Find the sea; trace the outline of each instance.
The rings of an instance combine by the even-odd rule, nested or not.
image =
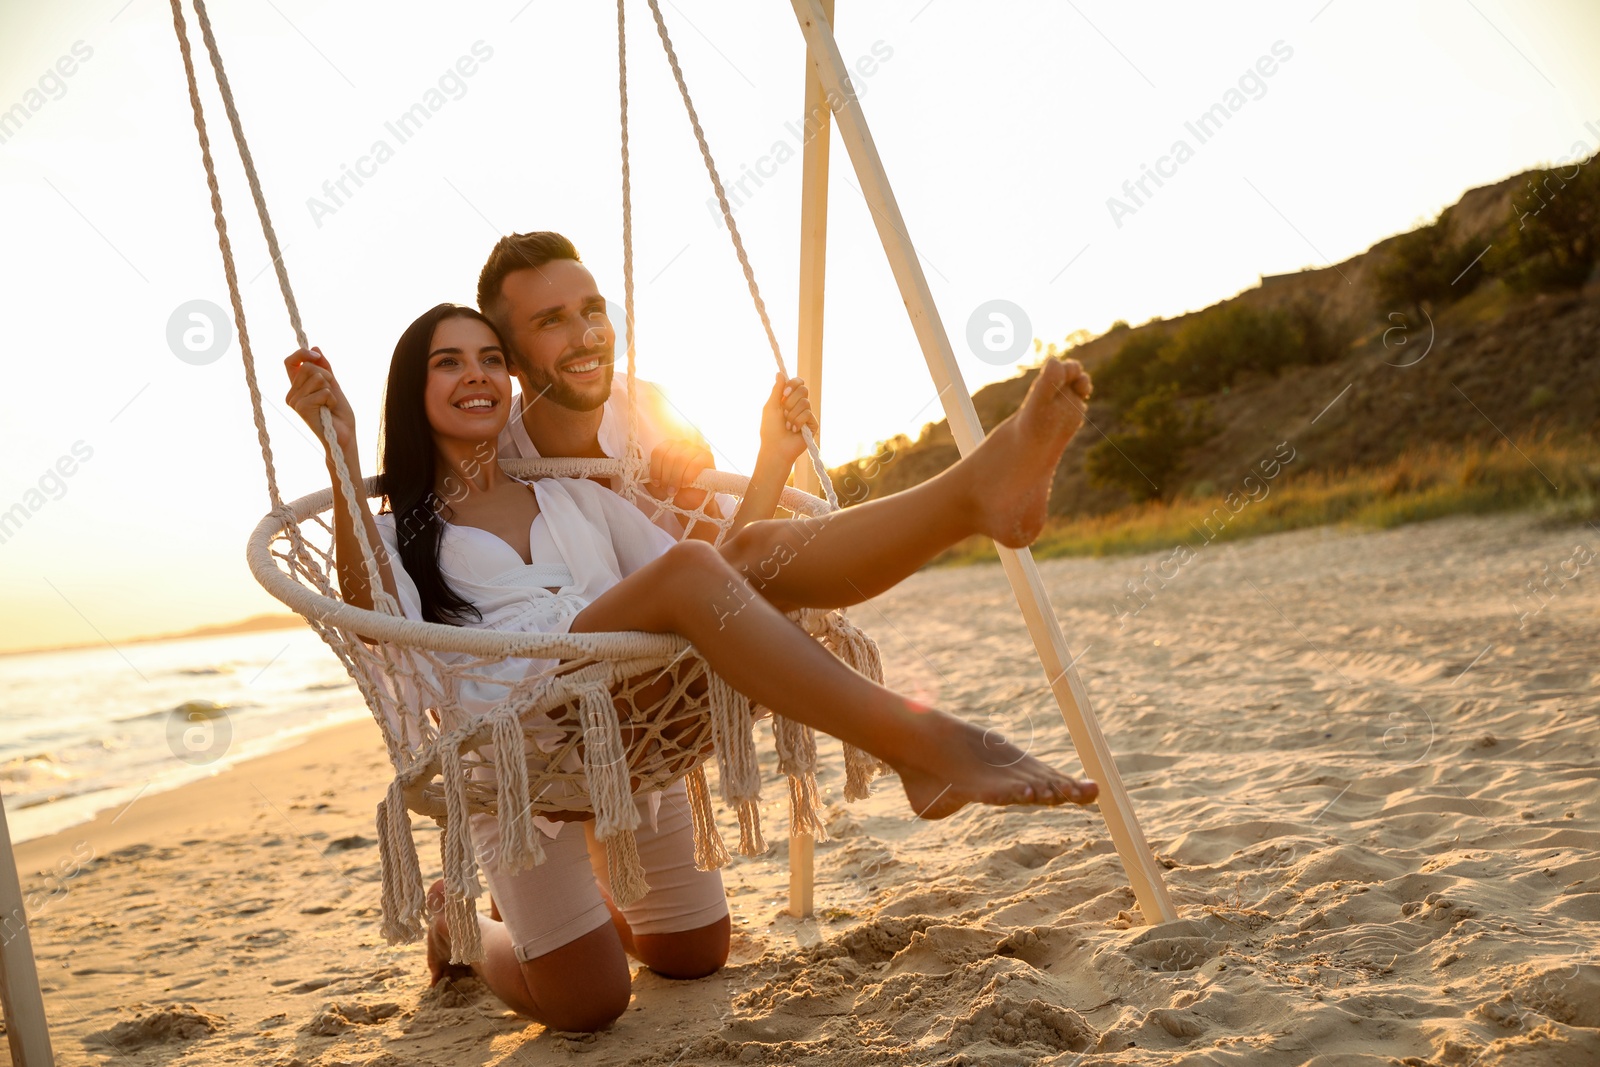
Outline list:
[[[356,687],[328,647],[310,629],[298,628],[231,635],[176,639],[87,649],[0,656],[0,787],[13,842],[55,833],[89,820],[102,811],[126,807],[139,796],[170,789],[219,772],[240,761],[290,745],[310,732],[370,715]]]

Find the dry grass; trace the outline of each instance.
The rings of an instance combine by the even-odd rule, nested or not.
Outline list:
[[[1152,503],[1080,520],[1055,519],[1034,547],[1036,557],[1128,554],[1167,548],[1184,541],[1192,546],[1326,524],[1346,524],[1382,528],[1458,514],[1477,514],[1532,508],[1546,511],[1555,522],[1600,520],[1600,443],[1591,440],[1565,441],[1548,436],[1514,447],[1503,441],[1491,446],[1472,443],[1407,452],[1383,467],[1329,471],[1284,469],[1262,498],[1252,501],[1244,492]],[[992,544],[974,538],[939,557],[938,564],[961,564],[996,559]]]

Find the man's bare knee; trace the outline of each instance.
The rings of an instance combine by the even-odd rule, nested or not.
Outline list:
[[[706,926],[674,934],[636,935],[635,942],[641,960],[657,973],[672,979],[689,980],[705,977],[716,972],[727,962],[731,925],[730,917],[724,917]]]
[[[661,558],[666,561],[669,580],[702,590],[724,581],[732,572],[732,568],[717,549],[706,542],[697,540],[685,540],[671,547]]]
[[[627,1010],[631,994],[631,972],[614,928],[609,923],[575,941],[521,964],[523,983],[531,1001],[527,1006],[512,1004],[513,1008],[553,1029],[576,1032],[594,1032],[611,1024]]]
[[[619,1018],[627,1009],[631,996],[631,976],[624,961],[620,968],[602,968],[602,973],[583,980],[569,974],[564,983],[552,982],[547,974],[527,983],[532,993],[535,980],[540,985],[535,995],[537,1008],[529,1011],[530,1006],[510,1005],[515,1009],[552,1029],[573,1032],[593,1032],[604,1028]],[[527,980],[529,964],[524,964],[524,975]]]
[[[599,1031],[612,1024],[626,1012],[631,996],[625,991],[620,998],[613,996],[585,1004],[568,1006],[558,1010],[545,1012],[539,1020],[549,1029],[567,1032],[587,1033]]]

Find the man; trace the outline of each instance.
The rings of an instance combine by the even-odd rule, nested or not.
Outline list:
[[[628,399],[625,381],[614,381],[615,333],[598,286],[568,238],[554,232],[533,232],[500,238],[481,271],[477,295],[480,309],[495,325],[510,348],[522,391],[513,401],[508,424],[499,441],[500,456],[510,458],[561,457],[624,458],[628,431]],[[640,446],[649,463],[647,493],[691,509],[704,497],[701,491],[683,488],[715,463],[703,438],[676,417],[658,387],[637,379]],[[734,515],[737,500],[721,493],[710,507],[718,517]],[[794,378],[784,384],[786,407],[804,397],[804,385]],[[682,523],[672,512],[663,512],[656,521],[676,537],[682,535]],[[692,532],[703,536],[712,531],[702,527]],[[656,510],[640,500],[647,514]]]
[[[498,823],[486,814],[472,817],[472,834],[485,866],[510,892],[494,901],[495,935],[512,938],[530,1005],[568,1004],[573,989],[590,988],[572,975],[604,972],[610,976],[612,1005],[589,1003],[571,1006],[575,1028],[594,1029],[622,1013],[629,1000],[625,951],[667,977],[699,978],[721,968],[728,955],[730,921],[719,871],[696,870],[687,794],[681,781],[659,794],[638,798],[641,821],[634,837],[652,889],[643,899],[622,910],[606,894],[603,909],[593,887],[603,881],[607,861],[587,824],[579,837],[570,828],[544,847],[566,858],[500,877]],[[502,335],[521,386],[497,446],[501,457],[625,458],[628,435],[628,398],[625,382],[613,382],[615,333],[598,286],[570,241],[553,232],[504,236],[493,249],[478,279],[478,307]],[[638,380],[638,439],[649,464],[648,494],[689,510],[703,503],[704,491],[684,488],[714,463],[704,440],[674,415],[658,388]],[[708,516],[734,516],[741,505],[755,518],[770,515],[789,468],[801,451],[800,426],[816,426],[801,381],[779,377],[761,413],[762,453],[743,505],[727,494],[705,504]],[[679,517],[639,499],[640,509],[675,537],[684,536]],[[714,525],[698,524],[688,535],[708,538],[717,532]],[[443,974],[440,952],[430,943],[430,967]]]

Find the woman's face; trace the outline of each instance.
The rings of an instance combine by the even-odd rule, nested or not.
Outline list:
[[[491,441],[498,437],[507,420],[511,395],[511,377],[506,356],[494,331],[482,322],[468,317],[455,317],[439,322],[434,331],[429,350],[424,402],[426,416],[436,438],[442,437],[474,442]]]

